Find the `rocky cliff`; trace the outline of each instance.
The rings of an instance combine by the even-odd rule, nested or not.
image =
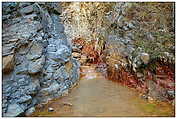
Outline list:
[[[174,102],[175,92],[175,80],[174,76],[175,70],[174,71],[175,63],[175,43],[174,20],[174,3],[161,3],[157,2],[151,3],[115,2],[73,2],[69,3],[62,3],[65,9],[61,16],[65,18],[64,23],[66,29],[66,33],[73,42],[73,46],[77,46],[73,52],[73,56],[79,59],[82,64],[86,62],[95,63],[100,67],[106,67],[109,79],[115,80],[122,83],[127,86],[135,88],[144,94],[143,97],[149,100],[156,99],[165,101],[169,100]]]
[[[174,101],[175,93],[175,80],[174,76],[175,70],[174,71],[175,63],[175,44],[174,21],[174,3],[130,3],[126,2],[126,3],[121,2],[116,4],[108,16],[110,27],[108,30],[108,34],[107,39],[105,45],[105,52],[106,56],[105,61],[108,65],[108,75],[110,79],[115,80],[122,83],[127,86],[135,88],[146,95],[143,97],[149,100],[157,99],[158,100],[169,101],[167,100]]]
[[[71,56],[72,52],[71,46],[67,39],[67,37],[64,32],[64,27],[61,22],[60,15],[62,11],[59,3],[29,3],[3,2],[2,5],[2,23],[3,27],[2,32],[2,47],[3,63],[2,67],[3,73],[2,89],[3,87],[2,96],[3,100],[2,104],[2,108],[3,116],[18,116],[26,114],[27,115],[34,111],[36,104],[44,103],[51,99],[67,94],[69,88],[76,84],[79,77],[79,62]]]

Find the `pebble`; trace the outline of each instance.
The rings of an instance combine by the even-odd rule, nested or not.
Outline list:
[[[48,109],[49,113],[50,112],[54,111],[54,108],[50,107]]]

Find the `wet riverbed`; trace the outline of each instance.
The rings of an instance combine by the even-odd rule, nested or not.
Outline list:
[[[139,94],[134,91],[115,82],[110,81],[112,80],[107,80],[103,75],[103,74],[96,72],[95,67],[93,66],[84,66],[81,68],[82,72],[82,76],[80,81],[78,85],[72,89],[69,95],[61,98],[57,99],[51,101],[43,107],[41,108],[37,108],[36,112],[31,116],[50,116],[54,117],[59,116],[174,116],[174,110],[171,106],[166,103],[151,103],[144,100],[140,98]],[[53,107],[54,111],[50,112],[48,110],[49,107]]]

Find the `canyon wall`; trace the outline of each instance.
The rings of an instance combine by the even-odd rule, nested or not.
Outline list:
[[[2,89],[3,87],[2,96],[2,110],[3,116],[13,116],[28,115],[35,110],[35,105],[37,104],[46,103],[47,101],[60,96],[68,94],[68,89],[72,87],[75,83],[76,84],[79,78],[79,62],[71,56],[72,52],[71,44],[68,41],[64,31],[64,27],[61,21],[60,15],[62,11],[61,7],[59,3],[41,3],[43,2],[36,3],[4,2],[2,5],[2,23],[3,27],[2,32],[2,40],[3,62],[2,66],[3,74]]]

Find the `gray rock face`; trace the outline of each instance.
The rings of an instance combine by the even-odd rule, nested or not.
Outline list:
[[[80,72],[79,66],[80,68],[80,63],[74,58],[72,58],[71,61],[73,65],[73,66],[70,71],[70,77],[73,83],[77,81],[79,79],[80,75],[81,74],[77,72]]]
[[[47,7],[50,9],[52,9],[56,12],[58,13],[56,14],[61,14],[62,10],[60,6],[60,3],[54,2],[50,2],[52,3],[47,3]]]
[[[27,55],[27,59],[30,60],[35,60],[41,57],[43,48],[40,44],[37,44],[37,42],[34,42],[31,48],[30,49],[30,50]]]
[[[10,117],[14,117],[19,115],[23,113],[25,111],[17,104],[9,104],[8,107],[7,112],[4,116]]]
[[[20,9],[20,13],[23,14],[29,14],[29,13],[33,12],[34,8],[33,10],[33,5],[29,5],[29,6],[24,7]]]
[[[69,56],[71,56],[71,51],[68,47],[64,45],[60,45],[59,47],[61,47],[55,52],[50,52],[48,53],[50,58],[57,62],[64,61],[62,62],[67,62],[69,60]]]
[[[23,95],[25,96],[21,97],[20,98],[18,101],[18,103],[22,103],[27,102],[32,100],[32,97],[28,95]]]
[[[31,5],[31,3],[29,2],[22,2],[24,3],[19,3],[19,7],[22,8],[26,7],[27,6]]]
[[[69,78],[69,75],[66,71],[66,70],[64,66],[62,66],[58,69],[57,69],[53,76],[55,80],[56,79],[57,80],[58,79],[62,81],[63,81]]]
[[[43,89],[38,92],[40,92],[39,95],[42,96],[48,96],[52,94],[57,92],[58,91],[59,91],[61,86],[55,81],[53,81],[53,82],[49,87],[45,88],[43,88]]]
[[[7,2],[2,4],[3,10],[3,28],[2,33],[3,55],[3,75],[2,108],[3,116],[12,116],[29,115],[35,111],[35,105],[63,95],[68,94],[68,89],[78,80],[79,76],[79,65],[77,60],[72,59],[72,51],[70,45],[67,41],[67,37],[64,33],[64,27],[61,22],[59,15],[61,12],[61,8],[58,3],[20,3],[18,4],[14,2]],[[71,64],[71,68],[68,64]]]
[[[29,74],[35,74],[41,71],[42,70],[45,59],[46,58],[42,57],[41,58],[34,61],[35,62],[30,62],[28,66],[28,70]]]

